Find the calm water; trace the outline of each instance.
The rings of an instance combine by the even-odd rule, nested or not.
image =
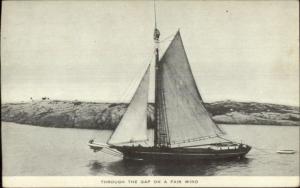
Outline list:
[[[134,162],[130,161],[124,161],[120,158],[105,154],[101,152],[94,153],[87,147],[87,141],[91,138],[96,138],[97,141],[105,142],[110,135],[112,131],[101,131],[78,129],[46,128],[2,122],[3,175],[10,176],[23,176],[34,175],[36,176],[77,175],[81,176],[98,175],[193,175],[197,176],[204,175],[299,175],[299,127],[262,126],[230,125],[221,125],[233,140],[240,141],[256,147],[250,151],[245,159],[232,161],[224,161],[204,163],[203,162],[193,163],[158,163],[138,161]],[[294,149],[298,152],[293,155],[280,155],[275,152],[279,149]]]

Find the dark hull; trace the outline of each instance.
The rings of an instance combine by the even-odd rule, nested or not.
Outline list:
[[[124,146],[120,147],[116,146],[112,147],[123,153],[123,159],[144,160],[213,160],[220,159],[239,158],[243,157],[250,151],[251,147],[247,145],[243,145],[243,147],[236,148],[232,149],[223,149],[217,150],[206,148],[166,148],[144,147],[134,147]]]

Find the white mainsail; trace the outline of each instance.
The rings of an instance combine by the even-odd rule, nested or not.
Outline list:
[[[160,93],[157,100],[158,104],[156,104],[159,111],[157,124],[158,128],[157,137],[159,145],[173,145],[201,140],[215,137],[219,134],[222,134],[222,130],[213,122],[205,108],[193,76],[191,70],[184,48],[179,31],[178,31],[159,63],[161,67],[159,78],[160,78],[160,84],[158,87]]]
[[[148,66],[145,73],[140,82],[134,95],[131,100],[129,105],[118,126],[107,143],[111,145],[125,145],[129,143],[133,143],[141,141],[144,141],[148,139],[147,134],[147,114],[148,94],[149,86],[150,66]]]

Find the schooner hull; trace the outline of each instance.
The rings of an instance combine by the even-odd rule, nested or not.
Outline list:
[[[130,147],[126,146],[120,147],[113,147],[123,153],[123,159],[142,160],[215,160],[220,159],[239,158],[243,157],[250,151],[251,147],[244,144],[245,147],[234,149],[227,149],[219,150],[196,148],[165,148],[143,147]]]

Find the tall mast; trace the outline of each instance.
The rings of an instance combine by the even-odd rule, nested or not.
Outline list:
[[[155,18],[154,33],[153,38],[154,36],[155,52],[155,105],[155,119],[154,138],[154,146],[156,147],[158,144],[158,127],[159,119],[160,115],[159,114],[158,102],[159,94],[160,90],[159,92],[160,76],[159,54],[159,39],[160,33],[157,27],[156,12],[156,5],[155,0],[154,1],[154,14]]]

